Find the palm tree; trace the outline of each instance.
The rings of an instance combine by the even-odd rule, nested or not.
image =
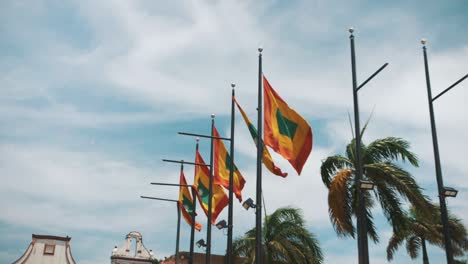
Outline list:
[[[262,243],[263,247],[263,255],[264,263],[269,263],[278,262],[282,263],[313,264],[322,264],[323,258],[319,243],[315,236],[305,228],[305,221],[299,208],[285,207],[277,209],[273,214],[266,216],[263,227],[263,239]],[[251,263],[255,260],[255,238],[256,230],[253,228],[245,233],[245,235],[236,239],[233,243],[234,256],[246,257],[248,262]]]
[[[413,166],[418,167],[418,160],[415,154],[409,151],[410,143],[400,138],[388,137],[374,141],[367,145],[361,143],[363,177],[367,178],[375,184],[375,188],[371,191],[363,192],[365,204],[368,235],[374,242],[378,242],[378,236],[373,221],[371,208],[375,205],[375,201],[379,202],[385,216],[395,232],[402,229],[405,223],[405,212],[402,206],[402,201],[407,200],[412,204],[426,211],[430,210],[429,203],[414,179],[410,173],[395,163],[397,161],[409,162]],[[355,179],[355,173],[356,163],[355,154],[356,146],[354,138],[346,147],[345,156],[339,155],[330,156],[321,163],[321,176],[323,182],[329,190],[328,198],[330,219],[336,231],[339,236],[350,236],[354,238],[355,228],[352,219],[357,213],[357,188],[358,184]],[[367,122],[361,133],[361,138],[367,126]]]
[[[406,218],[407,224],[406,229],[392,235],[387,246],[387,259],[391,261],[395,252],[403,242],[405,242],[407,251],[411,258],[414,259],[418,257],[420,250],[422,250],[423,260],[423,264],[429,264],[429,261],[427,253],[426,242],[444,248],[444,239],[442,231],[443,226],[442,225],[440,215],[440,208],[434,205],[434,209],[430,215],[420,212],[414,207],[410,208],[410,214]],[[449,215],[449,227],[453,252],[455,256],[462,256],[467,249],[468,251],[468,242],[467,231],[461,220],[450,214]]]

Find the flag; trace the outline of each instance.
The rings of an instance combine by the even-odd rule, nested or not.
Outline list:
[[[180,186],[179,197],[179,206],[183,216],[186,221],[190,226],[192,225],[192,221],[193,203],[192,195],[189,190],[189,186]],[[180,184],[183,185],[187,185],[187,183],[184,175],[183,170],[181,170],[180,177]],[[201,231],[202,227],[200,223],[196,222],[195,223],[195,228],[196,230]]]
[[[223,141],[220,139],[214,139],[214,183],[221,185],[228,189],[229,189],[229,180],[230,170],[232,167],[232,162],[231,158],[228,153]],[[242,196],[241,192],[245,184],[245,180],[238,169],[234,163],[233,182],[233,191],[240,203],[242,200]],[[220,136],[215,126],[214,129],[213,136],[220,137]]]
[[[264,92],[264,143],[289,161],[299,175],[312,149],[312,131],[310,125],[301,116],[288,106],[288,105],[272,88],[265,76],[263,76]]]
[[[270,154],[268,150],[265,146],[263,141],[262,140],[263,151],[263,155],[262,160],[265,165],[269,171],[278,176],[285,177],[289,174],[285,172],[284,172],[278,167],[275,165]],[[251,122],[244,111],[235,98],[234,97],[234,102],[235,102],[245,122],[255,143],[255,145],[257,145],[258,139],[258,132],[254,125]]]
[[[210,173],[208,167],[200,165],[195,165],[195,176],[194,185],[197,191],[197,195],[200,203],[206,215],[208,215],[209,189],[209,181]],[[227,206],[228,202],[228,198],[223,189],[220,185],[213,183],[212,194],[212,217],[211,221],[213,225],[214,224],[219,213]],[[206,164],[197,149],[195,163]]]

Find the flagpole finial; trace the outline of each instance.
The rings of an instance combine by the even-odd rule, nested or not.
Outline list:
[[[214,119],[215,118],[215,114],[213,114],[215,113],[211,114],[211,118]]]
[[[235,83],[231,83],[231,87],[234,89],[236,85]]]
[[[200,139],[199,137],[196,137],[196,142],[198,143]]]
[[[263,49],[262,45],[261,47],[260,45],[258,48],[259,53],[262,53]]]
[[[351,26],[348,30],[350,34],[353,34],[354,30],[353,26],[352,28]]]
[[[424,47],[426,45],[427,41],[427,39],[423,39],[425,38],[421,39],[421,43]]]

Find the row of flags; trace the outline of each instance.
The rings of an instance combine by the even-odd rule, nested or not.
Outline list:
[[[276,166],[266,146],[272,149],[288,161],[296,171],[299,176],[312,149],[312,130],[307,121],[303,118],[286,103],[271,86],[267,79],[263,75],[264,99],[264,140],[262,140],[263,150],[262,162],[272,174],[285,178],[288,174]],[[228,197],[222,187],[229,189],[229,172],[232,167],[234,172],[233,183],[233,191],[237,199],[242,203],[242,191],[246,182],[238,168],[233,164],[226,147],[221,139],[214,139],[213,162],[212,217],[211,225],[215,223],[217,217],[228,204]],[[195,163],[200,165],[195,165],[195,174],[192,192],[196,192],[196,196],[206,215],[208,215],[209,189],[209,182],[210,172],[197,148],[196,152]],[[183,171],[181,169],[179,201],[184,219],[190,226],[192,223],[193,199],[187,184]],[[241,114],[257,147],[259,137],[258,132],[236,99],[232,98]],[[219,132],[213,126],[213,137],[220,137]],[[200,231],[202,227],[197,221],[195,225],[196,230]]]

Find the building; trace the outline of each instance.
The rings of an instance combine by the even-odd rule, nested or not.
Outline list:
[[[202,264],[206,263],[205,258],[206,253],[198,253],[194,252],[194,256],[193,263],[196,264]],[[217,255],[213,254],[211,256],[211,263],[214,264],[225,264],[225,257],[221,255]],[[179,252],[179,264],[188,264],[189,262],[189,256],[190,256],[189,252]],[[175,264],[175,259],[174,255],[167,258],[160,263],[164,264]],[[234,264],[242,264],[246,262],[245,258],[237,257],[235,257],[234,262]]]
[[[111,264],[152,264],[153,254],[152,250],[147,250],[144,246],[142,236],[139,232],[133,231],[126,235],[124,245],[120,248],[116,246],[115,247],[112,252],[111,260]],[[135,243],[135,247],[133,252],[132,245],[132,241],[136,242]]]
[[[38,235],[32,234],[32,241],[22,256],[12,264],[76,264],[72,256],[71,252],[70,243],[71,237],[65,237],[46,235]]]

